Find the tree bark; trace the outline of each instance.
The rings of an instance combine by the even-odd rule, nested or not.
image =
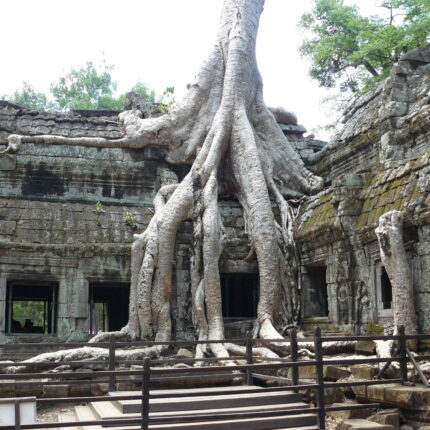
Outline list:
[[[224,339],[218,260],[222,250],[223,237],[218,204],[218,187],[227,187],[242,205],[246,217],[248,234],[257,258],[260,280],[260,297],[255,334],[267,339],[281,337],[276,328],[297,322],[299,308],[298,301],[297,261],[293,233],[294,213],[286,199],[311,193],[321,188],[323,181],[307,170],[302,161],[284,135],[263,100],[263,85],[255,57],[256,35],[265,0],[225,0],[217,38],[211,53],[201,68],[184,99],[162,117],[143,119],[137,110],[125,111],[121,115],[125,136],[119,140],[67,138],[59,136],[13,137],[14,144],[27,141],[60,144],[75,144],[89,146],[111,146],[141,148],[149,144],[162,145],[168,149],[167,161],[171,163],[191,163],[191,169],[182,182],[161,188],[154,200],[155,214],[144,233],[136,236],[132,248],[130,309],[129,323],[118,333],[107,333],[96,336],[93,341],[105,339],[110,335],[167,340],[171,339],[170,301],[172,286],[172,267],[177,229],[183,221],[192,219],[194,227],[193,254],[191,271],[194,319],[199,339]],[[220,344],[211,348],[213,353],[219,357],[228,355],[225,347]],[[282,224],[276,222],[272,208],[275,203],[281,212]],[[203,345],[197,352],[203,356],[205,349]]]
[[[386,270],[392,286],[393,306],[393,320],[395,329],[401,325],[405,326],[406,334],[417,334],[417,323],[414,299],[414,290],[411,266],[405,250],[402,232],[402,213],[398,211],[391,211],[382,215],[379,219],[379,224],[375,231],[377,235],[380,249],[381,260]],[[416,348],[416,342],[409,342],[409,347]]]

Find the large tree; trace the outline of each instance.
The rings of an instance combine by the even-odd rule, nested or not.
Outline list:
[[[283,324],[297,322],[299,305],[298,292],[297,262],[293,234],[293,210],[287,199],[312,193],[321,187],[321,180],[306,169],[302,161],[282,132],[274,116],[263,101],[263,84],[256,62],[255,47],[260,15],[263,10],[264,0],[224,0],[218,35],[209,56],[190,85],[187,95],[166,114],[157,118],[142,119],[141,111],[135,109],[121,113],[125,136],[117,141],[98,138],[69,138],[58,136],[9,136],[9,151],[17,150],[21,142],[39,142],[57,144],[131,148],[142,148],[147,145],[161,145],[167,149],[167,162],[190,164],[189,172],[180,183],[166,183],[159,190],[154,200],[155,214],[144,232],[136,236],[132,247],[129,322],[117,335],[133,338],[154,338],[162,342],[171,338],[171,318],[172,264],[178,227],[186,220],[192,220],[194,227],[193,247],[191,268],[193,309],[199,339],[224,339],[224,334],[218,261],[223,247],[223,229],[218,204],[219,189],[235,197],[242,205],[252,252],[258,262],[260,289],[255,335],[268,339],[280,338],[278,328]],[[217,356],[225,356],[227,352],[222,344],[212,345],[212,352]],[[277,204],[280,214],[280,222],[275,218],[272,204]],[[104,338],[106,333],[96,337]]]
[[[371,16],[361,15],[358,7],[345,4],[344,0],[314,0],[314,6],[311,12],[303,15],[300,26],[311,34],[303,43],[300,49],[302,54],[311,60],[310,76],[316,80],[324,87],[334,87],[339,84],[340,90],[355,93],[368,90],[387,77],[392,66],[399,58],[401,54],[429,42],[430,28],[430,0],[380,0],[376,3],[380,8],[381,14]]]

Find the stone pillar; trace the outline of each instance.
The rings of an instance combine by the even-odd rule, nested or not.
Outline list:
[[[58,305],[58,332],[59,336],[69,339],[78,340],[84,339],[87,333],[89,313],[88,296],[89,298],[89,284],[80,270],[76,269],[69,269],[62,278],[60,282]]]
[[[417,249],[419,264],[419,269],[417,274],[419,277],[415,283],[415,290],[418,321],[418,324],[420,331],[425,332],[430,331],[430,241],[425,242],[421,242],[417,244]]]
[[[0,277],[0,342],[3,342],[5,340],[6,320],[6,311],[7,295],[6,297],[7,291],[7,281],[6,277]]]

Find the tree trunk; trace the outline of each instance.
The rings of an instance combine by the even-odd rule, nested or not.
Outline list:
[[[136,236],[132,249],[130,317],[128,325],[119,332],[96,335],[95,342],[110,335],[169,340],[171,336],[170,305],[172,285],[172,265],[177,229],[184,220],[192,219],[194,227],[193,254],[191,271],[194,319],[200,339],[224,339],[218,262],[223,242],[222,225],[217,202],[219,187],[224,187],[242,204],[246,219],[247,231],[258,261],[260,284],[260,297],[255,333],[267,339],[281,336],[275,327],[296,322],[298,317],[297,254],[294,249],[293,226],[294,213],[285,198],[302,196],[321,189],[322,180],[307,170],[302,161],[286,138],[263,100],[263,86],[255,57],[256,35],[265,0],[225,0],[218,35],[211,53],[196,77],[184,99],[162,117],[143,119],[138,111],[132,110],[121,113],[125,136],[120,140],[66,138],[59,136],[21,137],[22,141],[93,146],[112,146],[141,148],[149,144],[162,145],[168,149],[167,161],[174,164],[191,163],[190,171],[180,184],[171,184],[160,189],[154,201],[155,214],[144,233]],[[229,355],[223,344],[211,347],[213,353],[219,357]],[[276,222],[272,208],[276,203],[281,213],[282,223]],[[198,354],[203,355],[204,347],[199,348]]]
[[[405,249],[402,232],[402,213],[398,211],[391,211],[382,215],[379,219],[379,226],[375,229],[378,239],[382,263],[386,270],[392,286],[393,308],[394,324],[395,330],[401,325],[405,326],[406,334],[417,334],[417,324],[415,307],[414,302],[414,295],[413,280],[410,262],[408,259]],[[416,342],[409,342],[409,347],[416,348]]]

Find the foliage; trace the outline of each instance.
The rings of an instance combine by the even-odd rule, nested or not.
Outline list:
[[[416,47],[424,45],[429,41],[430,29],[430,0],[381,0],[379,5],[384,13],[379,16],[364,16],[359,14],[358,6],[346,6],[342,0],[314,0],[314,7],[311,13],[304,14],[299,25],[304,29],[310,31],[312,36],[304,41],[300,48],[301,54],[311,60],[310,76],[324,87],[335,87],[337,84],[342,92],[358,93],[367,91],[387,76],[394,62],[398,60],[401,54]]]
[[[173,87],[167,87],[164,91],[161,98],[161,102],[159,106],[160,111],[166,113],[171,109],[175,102],[176,101],[174,95],[175,88]]]
[[[378,325],[372,320],[367,323],[366,334],[366,335],[370,336],[375,335],[380,335],[384,334],[384,329],[383,327]]]
[[[46,308],[47,304],[45,301],[37,300],[14,300],[13,303],[12,316],[13,320],[18,321],[21,327],[25,327],[26,320],[31,320],[34,326],[43,328],[43,332],[46,332],[47,327],[46,316]]]
[[[95,208],[95,213],[98,215],[105,213],[105,212],[102,206],[102,204],[100,201],[96,203]]]
[[[68,73],[57,81],[50,85],[50,89],[52,100],[45,94],[36,92],[29,83],[24,83],[22,89],[17,90],[11,95],[1,95],[0,99],[4,99],[16,103],[25,105],[40,111],[69,111],[74,109],[123,110],[126,93],[116,96],[117,83],[113,79],[111,73],[115,66],[103,64],[99,65],[89,61],[79,68],[74,68]],[[144,97],[148,102],[155,102],[157,97],[154,91],[149,88],[148,85],[142,82],[137,82],[130,90]],[[163,96],[157,98],[161,100]]]
[[[40,92],[36,92],[32,86],[28,83],[24,81],[22,89],[17,90],[11,95],[0,95],[0,99],[10,100],[11,102],[26,106],[39,111],[48,111],[54,109],[54,104],[48,100],[46,95]]]
[[[138,228],[137,227],[137,222],[135,216],[130,212],[126,212],[128,211],[124,212],[123,216],[125,223],[125,224],[134,229]]]
[[[97,109],[116,110],[117,106],[113,97],[113,94],[116,89],[116,84],[112,79],[110,72],[114,67],[105,65],[99,68],[91,62],[87,62],[86,65],[78,69],[72,69],[67,75],[60,78],[58,82],[51,84],[50,88],[54,98],[62,110],[77,109]]]

